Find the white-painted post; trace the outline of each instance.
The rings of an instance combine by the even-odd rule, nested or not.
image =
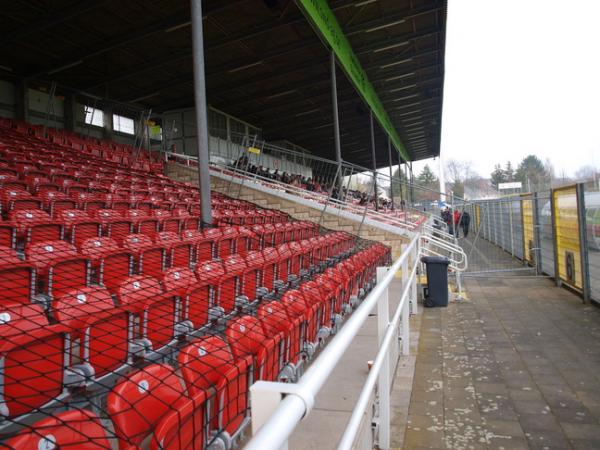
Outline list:
[[[412,300],[409,295],[402,308],[401,326],[401,330],[400,334],[401,338],[401,355],[408,355],[409,343],[409,336],[407,332],[409,325],[409,321],[410,313],[413,307]],[[409,263],[408,258],[402,264],[402,289],[403,291],[409,282]],[[402,248],[402,252],[406,251],[407,245],[403,243]],[[410,257],[413,257],[412,252]],[[414,264],[414,260],[411,264]]]
[[[408,356],[410,352],[410,326],[409,322],[410,316],[410,303],[407,300],[402,307],[402,333],[401,337],[402,341],[402,356]]]
[[[411,281],[412,283],[410,298],[410,307],[411,305],[410,312],[412,314],[418,314],[418,310],[417,287],[417,275],[416,273]],[[416,262],[419,258],[420,252],[420,240],[418,240],[416,244],[413,248],[411,257],[412,261]]]
[[[378,447],[384,450],[389,449],[390,445],[390,356],[389,349],[386,353],[381,370],[379,374],[378,387],[378,398],[379,408],[378,427],[379,431],[378,436]],[[390,323],[389,316],[389,286],[382,293],[377,304],[378,330],[378,345],[381,346]],[[377,267],[377,283],[381,282],[387,274],[389,268],[385,267]]]

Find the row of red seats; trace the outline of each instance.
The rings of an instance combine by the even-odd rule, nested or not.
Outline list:
[[[255,379],[277,380],[284,365],[297,363],[307,346],[316,342],[329,306],[334,305],[340,292],[350,291],[373,279],[375,266],[383,263],[388,256],[383,246],[373,246],[354,255],[347,263],[353,265],[343,283],[334,272],[339,264],[316,280],[303,283],[299,289],[288,291],[280,300],[261,304],[256,317],[242,316],[228,322],[224,339],[214,336],[198,338],[181,349],[176,359],[184,382],[183,386],[173,367],[163,364],[153,364],[130,374],[108,393],[107,408],[121,449],[135,448],[151,436],[151,448],[191,448],[205,448],[210,440],[217,436],[227,442],[240,431],[248,419],[248,388]],[[116,316],[107,317],[104,313],[110,302],[110,296],[100,288],[74,291],[56,302],[54,314],[59,322],[55,326],[44,322],[43,313],[34,306],[23,307],[23,311],[2,312],[1,331],[8,334],[10,344],[2,349],[6,363],[4,369],[5,382],[2,394],[10,416],[21,413],[36,400],[38,404],[61,394],[61,378],[63,363],[62,334],[85,335],[89,348],[81,348],[81,360],[94,362],[95,377],[108,373],[103,363],[119,349],[125,355],[128,348],[115,342],[126,337],[128,316],[123,315],[120,325]],[[47,440],[59,447],[78,444],[83,448],[105,448],[108,441],[106,429],[95,415],[86,410],[71,410],[46,419],[7,441],[8,448],[37,448]],[[151,279],[136,279],[121,288],[119,298],[123,304],[152,302],[163,306],[169,302],[149,299],[148,287],[135,287],[135,283],[150,283]],[[154,334],[160,333],[174,310],[151,313],[164,324],[155,323]],[[21,327],[27,327],[29,343],[37,348],[25,351]],[[32,367],[32,358],[24,355],[38,355],[38,367]],[[32,339],[31,334],[44,333],[44,339]],[[85,367],[73,367],[71,372],[86,371]],[[15,392],[21,395],[20,401],[10,396]],[[25,359],[20,365],[14,358],[19,356]],[[162,295],[154,291],[154,298]],[[74,342],[72,338],[63,342]]]
[[[23,209],[10,212],[8,221],[0,222],[0,245],[22,249],[34,244],[48,240],[58,240],[63,239],[79,247],[86,239],[94,237],[111,237],[121,245],[125,236],[134,233],[146,234],[151,240],[159,232],[172,232],[178,234],[186,230],[197,231],[201,228],[200,217],[181,210],[168,211],[162,210],[153,210],[149,213],[142,210],[129,209],[121,211],[109,209],[100,209],[89,213],[81,210],[67,209],[63,210],[53,218],[47,212],[40,210]],[[296,222],[269,224],[264,226],[272,230],[274,235],[291,236],[286,240],[293,240],[294,233],[301,234],[302,230],[314,229],[314,224],[307,222]],[[219,222],[220,227],[227,227],[229,222]],[[235,224],[241,221],[231,221]],[[260,230],[260,225],[255,229]]]
[[[117,226],[120,222],[110,223],[116,227],[110,230],[107,237],[98,237],[97,223],[84,223],[84,231],[90,231],[91,236],[81,230],[72,238],[78,247],[61,240],[40,240],[49,237],[46,227],[55,225],[40,225],[39,233],[34,235],[31,229],[29,236],[38,236],[40,241],[30,239],[25,251],[26,261],[21,261],[14,250],[7,246],[0,246],[0,303],[29,303],[35,295],[42,294],[51,297],[62,294],[72,288],[94,283],[111,288],[118,285],[129,276],[136,274],[158,277],[169,267],[193,268],[203,262],[218,259],[224,260],[233,255],[244,256],[251,250],[260,251],[272,246],[278,246],[278,252],[282,253],[285,248],[299,256],[304,249],[320,248],[329,245],[331,241],[347,234],[334,233],[327,237],[315,237],[315,227],[309,222],[283,224],[279,227],[255,225],[251,231],[243,227],[210,228],[204,231],[185,230],[181,235],[170,231],[154,233],[152,239],[146,234],[129,234],[129,224],[119,235]]]
[[[11,131],[22,136],[33,137],[37,140],[70,149],[75,149],[81,153],[100,158],[121,165],[130,166],[135,170],[158,172],[162,171],[161,157],[155,153],[149,153],[145,150],[137,150],[133,146],[99,139],[60,129],[29,124],[25,122],[0,117],[0,127],[6,132]]]
[[[237,255],[230,256],[225,262],[215,261],[205,263],[197,268],[195,274],[186,268],[171,269],[162,274],[161,284],[157,279],[147,276],[131,276],[109,290],[98,286],[76,286],[56,294],[49,310],[50,317],[58,322],[55,327],[50,324],[40,305],[31,304],[3,304],[0,331],[3,337],[4,377],[5,390],[1,393],[12,417],[40,406],[50,399],[60,394],[63,366],[78,358],[88,367],[85,379],[94,376],[97,380],[129,363],[135,355],[157,350],[169,344],[180,333],[200,329],[210,324],[209,312],[212,307],[220,310],[222,316],[234,311],[236,297],[246,292],[252,300],[257,286],[272,284],[275,277],[285,277],[293,268],[291,252],[283,252],[281,257],[275,249],[270,249],[268,254],[253,252],[244,259]],[[330,244],[323,247],[316,241],[314,251],[305,254],[298,264],[308,266],[309,257],[313,257],[312,265],[347,249],[348,237],[337,235],[330,238]],[[329,328],[333,315],[341,313],[343,298],[331,302],[325,301],[319,313],[319,323],[313,326]],[[72,349],[64,349],[59,335],[66,329],[75,329],[78,333],[64,341],[69,345],[78,344],[79,354],[75,356]],[[334,292],[344,283],[337,282],[332,271],[332,284],[323,279],[312,288],[317,292],[327,286]],[[46,386],[41,392],[31,393],[41,385]],[[52,378],[53,368],[62,373]],[[77,343],[77,338],[85,335],[85,341]],[[17,394],[5,389],[12,385]],[[135,348],[133,340],[143,342]],[[67,360],[63,360],[65,354],[72,354]]]
[[[183,209],[196,216],[200,213],[198,188],[149,174],[135,174],[129,169],[106,167],[106,161],[82,161],[79,155],[45,147],[31,149],[18,138],[9,143],[6,138],[0,146],[0,206],[5,218],[12,209],[45,209],[53,218],[63,209],[82,209],[89,211],[105,208],[121,210],[140,209],[147,211],[157,208],[170,210]],[[238,200],[228,199],[221,195],[213,194],[212,206],[216,210],[214,224],[246,224],[280,222],[285,220],[285,215],[279,212],[258,209],[250,203]]]

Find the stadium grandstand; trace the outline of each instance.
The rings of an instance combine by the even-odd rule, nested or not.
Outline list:
[[[584,185],[492,200],[469,201],[416,185],[411,162],[440,155],[447,3],[443,0],[235,0],[147,1],[17,0],[3,4],[0,74],[0,449],[316,449],[469,448],[492,447],[499,431],[486,422],[474,432],[457,424],[433,424],[420,436],[414,408],[450,408],[455,394],[439,384],[455,385],[471,394],[470,384],[455,381],[478,371],[496,381],[481,355],[480,366],[456,363],[472,353],[479,319],[468,300],[472,295],[507,297],[497,283],[513,283],[554,296],[580,296],[587,301],[597,294],[589,269],[595,267],[588,243],[596,244],[595,209],[586,214]],[[433,276],[422,257],[444,263],[442,291],[460,309],[430,310]],[[569,289],[525,284],[547,282],[549,277]],[[445,331],[462,346],[464,353],[447,344]],[[438,200],[446,199],[448,220],[441,215]],[[535,308],[522,313],[535,322]],[[514,334],[517,348],[528,339]]]

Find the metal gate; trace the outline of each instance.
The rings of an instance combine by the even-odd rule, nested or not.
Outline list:
[[[459,225],[466,225],[463,216],[468,215],[468,229],[466,234],[463,226],[457,227],[459,242],[468,257],[469,267],[465,275],[487,274],[513,272],[519,275],[536,274],[535,255],[538,250],[537,246],[529,242],[533,234],[532,229],[535,224],[532,199],[519,196],[512,196],[503,198],[466,203],[458,207],[460,214]]]

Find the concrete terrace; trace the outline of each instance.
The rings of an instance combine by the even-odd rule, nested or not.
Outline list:
[[[521,277],[502,277],[498,278],[467,278],[466,285],[470,300],[451,304],[446,308],[424,310],[421,320],[420,336],[403,450],[462,449],[600,449],[600,309],[591,305],[583,305],[580,298],[564,289],[555,287],[553,281],[543,278]]]

